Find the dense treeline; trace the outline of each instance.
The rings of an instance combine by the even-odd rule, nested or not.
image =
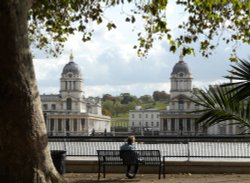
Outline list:
[[[135,108],[135,106],[141,105],[143,109],[151,108],[155,107],[156,103],[156,102],[160,101],[168,103],[171,96],[164,91],[154,91],[152,96],[150,95],[144,95],[139,97],[132,95],[129,93],[122,93],[118,96],[113,96],[110,94],[104,94],[102,98],[102,111],[104,115],[109,115],[107,116],[116,117],[120,115],[118,114],[126,113],[130,110],[136,109]]]

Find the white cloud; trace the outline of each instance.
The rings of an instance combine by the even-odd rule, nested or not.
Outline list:
[[[109,94],[114,95],[116,96],[121,94],[122,93],[130,93],[131,95],[135,95],[140,96],[148,94],[152,95],[154,91],[158,90],[159,91],[164,91],[169,92],[170,86],[169,82],[165,83],[146,83],[148,84],[142,83],[137,83],[126,85],[100,85],[90,86],[86,86],[85,95],[88,96],[100,96],[100,97],[104,94]]]
[[[218,85],[229,81],[225,79],[217,79],[215,80],[201,80],[193,81],[193,87],[196,88],[204,89],[209,87],[209,85]]]
[[[117,29],[112,31],[107,31],[105,24],[96,28],[91,41],[84,43],[81,40],[81,33],[77,33],[73,36],[71,36],[65,46],[65,50],[60,58],[47,58],[40,52],[33,50],[36,57],[34,60],[35,69],[38,81],[39,88],[41,93],[58,93],[61,73],[64,66],[69,60],[69,56],[72,49],[74,55],[74,59],[81,69],[83,74],[85,91],[87,96],[102,96],[102,94],[109,93],[115,95],[126,92],[139,96],[145,94],[151,94],[156,90],[163,90],[169,93],[169,79],[173,66],[177,63],[179,56],[178,51],[175,55],[169,52],[169,44],[165,41],[162,42],[156,41],[147,58],[141,59],[137,57],[136,52],[132,47],[137,41],[136,33],[143,28],[138,18],[135,24],[135,32],[131,31],[132,24],[124,23],[124,15],[122,18],[117,11],[113,9],[108,12],[109,16],[115,18],[117,25]],[[187,63],[194,77],[193,82],[196,87],[205,87],[217,81],[222,81],[222,76],[226,75],[231,63],[228,61],[229,53],[227,49],[228,44],[218,47],[214,55],[207,59],[203,58],[198,54],[195,56],[186,56],[184,59]],[[175,1],[172,0],[168,6],[168,18],[170,27],[176,27],[179,17],[185,19],[182,8],[174,5]],[[238,50],[239,55],[244,58],[249,54],[249,44]]]

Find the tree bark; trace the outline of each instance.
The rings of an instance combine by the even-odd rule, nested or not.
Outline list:
[[[29,49],[27,26],[27,15],[28,11],[31,6],[31,0],[1,0],[0,5],[0,92],[0,182],[9,183],[32,183],[65,182],[55,169],[52,162],[49,149],[46,129],[41,108],[40,97],[37,88],[32,59]]]

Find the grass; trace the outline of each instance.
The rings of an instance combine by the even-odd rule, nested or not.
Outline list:
[[[153,108],[154,109],[161,110],[166,109],[166,107],[168,104],[168,102],[164,101],[158,101],[156,102],[146,103],[142,104],[142,109],[148,109]]]

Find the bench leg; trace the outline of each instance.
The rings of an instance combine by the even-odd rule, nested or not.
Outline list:
[[[163,178],[165,178],[166,177],[165,172],[165,160],[163,163]]]
[[[98,170],[98,180],[100,180],[101,167],[100,163],[99,165]]]
[[[104,164],[103,169],[103,177],[106,178],[106,168]]]
[[[159,176],[158,174],[160,180],[161,176],[161,167],[162,165],[160,163],[159,170]]]

